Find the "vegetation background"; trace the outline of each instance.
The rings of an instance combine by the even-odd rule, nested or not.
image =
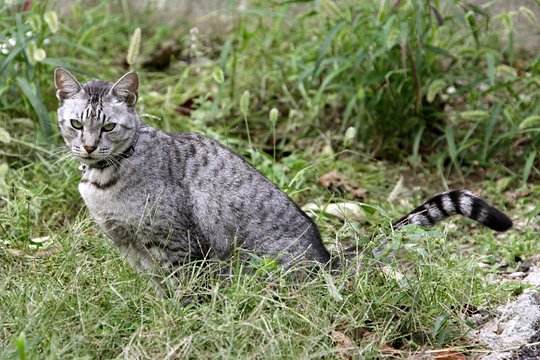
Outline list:
[[[226,1],[220,9],[189,19],[173,15],[191,2],[75,1],[71,2],[3,0],[0,6],[0,358],[214,358],[409,357],[415,354],[461,356],[478,354],[481,347],[467,336],[475,325],[468,320],[471,313],[488,310],[522,292],[523,283],[502,280],[504,274],[514,271],[539,253],[540,141],[540,58],[532,40],[539,36],[538,5],[499,8],[513,2],[470,2],[457,0],[354,0]],[[358,259],[359,275],[331,277],[327,273],[291,284],[272,261],[254,260],[249,277],[232,258],[233,274],[227,282],[212,276],[213,264],[188,265],[180,271],[183,285],[172,299],[157,298],[144,275],[135,272],[94,227],[78,195],[78,168],[63,146],[55,120],[56,101],[52,73],[56,66],[66,67],[84,81],[95,78],[113,81],[129,70],[138,70],[142,80],[138,110],[144,121],[167,131],[200,131],[240,153],[313,215],[329,248],[334,252],[356,241],[364,251]],[[393,233],[389,222],[435,192],[458,187],[469,187],[512,214],[517,226],[510,233],[496,234],[462,219],[429,231],[412,227]],[[407,249],[400,262],[372,253],[383,238],[389,249]],[[348,214],[330,211],[332,203],[353,210]]]

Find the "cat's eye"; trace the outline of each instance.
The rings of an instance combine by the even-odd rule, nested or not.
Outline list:
[[[83,124],[78,120],[74,119],[71,119],[70,122],[72,127],[78,130],[79,130],[83,128]]]
[[[102,128],[103,131],[107,132],[111,131],[115,128],[116,124],[117,123],[109,123],[105,125]]]

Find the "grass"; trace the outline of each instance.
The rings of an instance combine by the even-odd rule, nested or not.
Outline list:
[[[288,358],[356,355],[368,358],[390,353],[404,358],[423,349],[456,346],[468,354],[470,345],[461,337],[470,329],[464,318],[468,307],[488,308],[506,300],[507,296],[520,291],[517,285],[485,282],[486,271],[479,268],[480,261],[492,265],[494,273],[501,259],[507,259],[511,267],[516,265],[515,255],[526,257],[539,251],[536,233],[519,228],[501,238],[488,230],[463,226],[464,220],[456,221],[457,229],[451,230],[442,226],[429,233],[414,227],[391,237],[390,246],[405,246],[409,251],[404,263],[376,258],[371,252],[383,235],[390,236],[390,229],[378,230],[388,222],[386,216],[377,212],[367,217],[371,226],[321,216],[317,221],[329,246],[335,251],[353,239],[361,239],[371,231],[379,232],[378,240],[365,243],[365,253],[358,260],[362,269],[352,277],[347,274],[333,278],[324,274],[293,282],[273,266],[256,265],[256,274],[246,275],[233,260],[233,275],[225,281],[212,275],[206,268],[189,265],[180,270],[181,286],[173,299],[163,299],[156,295],[147,276],[135,272],[95,227],[79,201],[76,191],[77,173],[73,164],[49,162],[45,160],[41,164],[11,171],[5,181],[13,187],[10,194],[3,197],[6,202],[1,216],[4,244],[0,250],[0,320],[1,358],[17,358],[16,339],[20,338],[28,358],[86,357],[91,358],[241,357]],[[395,206],[385,202],[386,189],[394,184],[382,176],[397,177],[400,170],[379,162],[376,167],[367,163],[350,172],[371,175],[365,185],[370,194],[369,203],[385,209],[394,219],[420,200],[419,196]],[[329,165],[311,160],[312,169],[299,177],[297,190],[314,184],[316,178]],[[298,200],[310,197],[331,198],[330,194],[316,189],[289,193]],[[331,163],[345,174],[351,160],[338,160]],[[521,204],[516,204],[513,214],[525,220]],[[354,343],[353,349],[344,350],[348,343],[341,340],[340,334]],[[44,244],[31,240],[44,235],[51,237]],[[63,174],[57,177],[43,176],[44,171]],[[34,181],[21,184],[19,180],[27,178]],[[471,255],[471,245],[476,253]]]
[[[519,55],[511,45],[496,47],[497,27],[507,15],[494,19],[455,0],[453,9],[437,2],[404,1],[394,10],[375,1],[355,4],[320,1],[299,6],[258,4],[255,8],[235,12],[233,32],[214,39],[192,30],[184,23],[156,25],[159,13],[135,13],[127,7],[105,2],[86,8],[75,4],[69,17],[59,15],[57,29],[50,25],[51,5],[35,2],[27,12],[18,4],[0,7],[0,43],[14,36],[24,45],[0,56],[0,128],[0,194],[0,358],[235,358],[406,357],[422,351],[453,347],[470,356],[478,347],[465,338],[471,326],[465,318],[472,308],[489,309],[523,290],[520,284],[485,280],[503,267],[511,270],[538,252],[538,145],[537,106],[538,57]],[[51,70],[61,63],[83,79],[97,77],[112,81],[128,69],[124,61],[134,29],[142,28],[141,57],[129,61],[143,78],[138,107],[144,121],[167,131],[201,131],[239,152],[301,205],[315,201],[326,203],[354,200],[348,192],[332,193],[318,185],[319,177],[335,169],[365,190],[366,223],[354,219],[342,220],[318,213],[316,220],[326,244],[335,253],[355,241],[365,250],[357,260],[356,272],[332,276],[323,273],[293,281],[271,262],[255,262],[250,272],[231,259],[232,274],[227,279],[213,274],[222,264],[190,264],[178,270],[181,284],[173,298],[159,298],[146,275],[132,269],[93,224],[79,197],[77,164],[68,158],[55,124],[46,123],[56,105]],[[410,226],[394,234],[387,225],[436,191],[467,186],[513,214],[517,227],[501,236],[462,219],[429,231]],[[174,38],[184,49],[165,71],[146,70],[141,64],[168,38]],[[406,248],[406,255],[398,261],[372,254],[384,238],[389,248]],[[386,199],[402,175],[406,185],[393,202]],[[34,50],[44,48],[46,59],[37,62]],[[268,117],[271,108],[278,109],[278,119]],[[459,23],[466,30],[454,32]]]
[[[402,350],[395,353],[405,356],[426,346],[438,347],[444,344],[460,344],[459,337],[468,327],[461,318],[465,304],[485,306],[503,294],[496,284],[485,284],[482,274],[471,258],[460,258],[438,234],[417,239],[426,248],[424,254],[417,253],[406,278],[398,280],[391,271],[383,272],[379,260],[366,256],[361,259],[364,269],[354,276],[320,277],[291,283],[275,270],[260,269],[254,276],[237,273],[228,281],[217,280],[193,266],[181,269],[182,286],[174,299],[161,299],[156,297],[145,276],[136,273],[109,245],[101,235],[95,235],[87,217],[53,238],[60,251],[49,256],[15,255],[2,251],[2,301],[0,307],[2,318],[2,358],[16,358],[13,338],[24,338],[24,350],[29,358],[53,358],[70,357],[106,358],[119,357],[140,358],[193,357],[197,358],[220,357],[316,357],[349,353],[369,357],[378,355],[384,345],[389,344]],[[334,340],[336,331],[356,342],[355,349],[343,350],[340,343]],[[445,319],[446,323],[437,328],[438,319]]]

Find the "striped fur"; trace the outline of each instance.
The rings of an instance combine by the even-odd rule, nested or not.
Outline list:
[[[393,225],[395,229],[410,223],[426,227],[431,227],[450,216],[455,215],[461,215],[475,220],[496,231],[505,231],[511,228],[513,224],[510,218],[499,210],[489,204],[480,197],[467,190],[455,190],[447,192],[441,193],[434,196],[412,211],[398,220]]]
[[[301,261],[312,261],[338,267],[339,260],[333,261],[322,240],[316,224],[286,194],[243,159],[216,141],[196,133],[169,134],[142,123],[135,109],[139,80],[136,73],[128,73],[115,83],[96,81],[81,84],[66,70],[60,68],[55,70],[55,83],[60,104],[57,114],[61,132],[74,157],[81,162],[82,175],[79,190],[92,216],[103,231],[136,267],[159,278],[173,274],[179,266],[189,261],[207,258],[225,259],[241,250],[262,257],[272,257],[285,267]],[[480,198],[465,190],[457,190],[437,195],[397,221],[393,226],[398,227],[408,223],[429,227],[451,215],[460,214],[476,220],[497,231],[505,231],[513,225],[509,218]],[[105,127],[112,124],[113,128],[108,131]]]

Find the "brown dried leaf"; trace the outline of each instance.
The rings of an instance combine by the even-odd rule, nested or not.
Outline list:
[[[355,329],[355,335],[363,346],[369,346],[375,344],[381,344],[379,349],[382,354],[389,354],[393,355],[403,353],[390,345],[384,341],[381,345],[382,339],[380,334],[376,334],[371,332],[365,328],[360,327],[360,328]]]
[[[25,256],[25,253],[23,251],[16,249],[7,248],[6,251],[9,254],[13,256],[19,257],[21,256]]]
[[[356,344],[347,336],[343,332],[336,330],[330,332],[330,337],[338,349],[342,350],[338,353],[340,358],[351,358],[351,350],[357,349]]]
[[[504,192],[504,194],[505,198],[509,201],[514,201],[518,199],[526,197],[530,195],[530,192],[526,191],[516,191],[518,192],[512,191],[508,191]]]
[[[433,354],[432,359],[443,360],[467,360],[466,356],[462,353],[458,351],[452,350],[446,350],[442,349],[444,350],[435,350],[431,352]]]
[[[343,177],[340,175],[338,171],[334,170],[320,177],[320,182],[323,187],[330,188],[336,188],[342,185],[343,183]]]
[[[346,192],[350,193],[353,197],[359,199],[365,197],[366,191],[362,188],[356,184],[342,176],[338,171],[334,170],[320,177],[319,181],[322,186],[334,192]]]
[[[61,249],[57,246],[54,246],[47,249],[37,251],[34,255],[36,257],[48,257],[53,255],[59,252],[60,250]]]

